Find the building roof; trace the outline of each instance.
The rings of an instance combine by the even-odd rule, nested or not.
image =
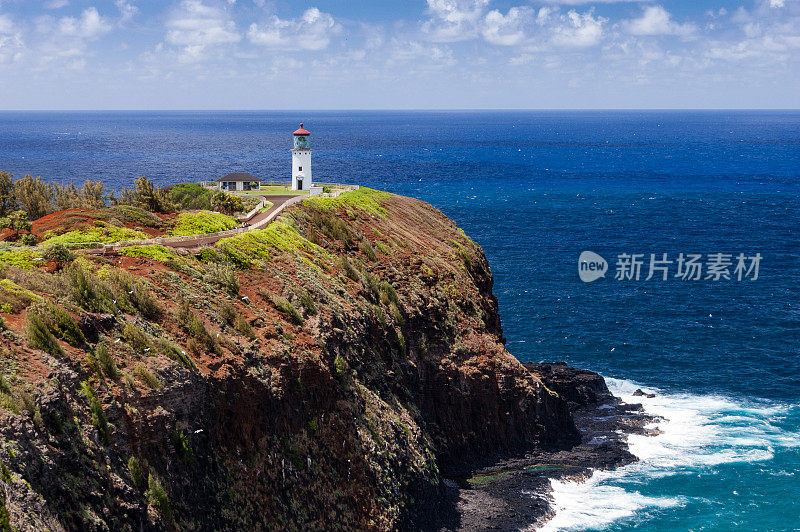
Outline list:
[[[224,176],[218,178],[214,181],[221,182],[240,182],[263,181],[263,180],[252,175],[247,173],[231,173]]]
[[[294,137],[295,136],[305,136],[310,135],[310,132],[303,127],[303,123],[300,123],[300,128],[293,132]]]

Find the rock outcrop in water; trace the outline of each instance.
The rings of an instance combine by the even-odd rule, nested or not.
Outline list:
[[[0,390],[0,524],[21,530],[62,529],[284,529],[428,527],[447,502],[442,478],[463,476],[494,460],[537,450],[567,449],[581,441],[567,403],[603,391],[590,377],[580,390],[548,377],[549,387],[505,350],[489,266],[481,249],[440,212],[420,201],[361,189],[334,199],[310,199],[289,209],[267,229],[250,232],[186,254],[156,247],[127,249],[122,256],[87,255],[57,263],[58,272],[1,265],[0,303],[5,303]]]

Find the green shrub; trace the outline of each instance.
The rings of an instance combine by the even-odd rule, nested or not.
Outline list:
[[[99,343],[95,350],[95,358],[99,366],[102,370],[106,377],[112,380],[117,380],[121,375],[118,368],[107,347],[104,343]]]
[[[331,241],[342,241],[347,247],[351,244],[353,239],[353,235],[350,226],[343,220],[333,214],[320,209],[311,209],[310,216],[311,223],[315,226]]]
[[[147,482],[145,478],[145,473],[144,469],[137,458],[132,455],[128,460],[128,468],[132,483],[137,490],[143,491],[147,486]]]
[[[36,313],[31,312],[27,314],[26,337],[29,345],[34,348],[48,353],[53,356],[60,357],[66,356],[63,349],[54,336]]]
[[[150,472],[148,479],[148,488],[146,494],[149,502],[158,512],[165,521],[170,522],[172,521],[172,515],[168,496],[163,486],[158,478],[151,473]]]
[[[341,355],[337,354],[334,361],[334,372],[337,377],[342,381],[346,378],[349,367],[348,363]]]
[[[233,295],[238,294],[240,288],[237,273],[235,268],[229,264],[225,263],[208,263],[205,270],[204,280],[217,285],[223,288]]]
[[[42,257],[48,261],[55,262],[60,265],[74,261],[74,254],[65,246],[61,244],[52,244],[43,252]]]
[[[299,297],[301,303],[305,310],[307,315],[312,316],[316,315],[318,311],[316,304],[311,294],[305,291],[301,291]]]
[[[401,325],[404,323],[404,319],[400,310],[397,304],[393,300],[389,305],[389,311],[391,316],[396,323]]]
[[[109,427],[100,402],[94,390],[87,380],[81,383],[81,391],[89,403],[92,416],[92,424],[98,428],[101,440],[104,444],[108,444],[110,434]]]
[[[179,307],[175,317],[178,323],[188,334],[196,347],[198,352],[202,350],[219,354],[220,350],[219,345],[216,340],[208,332],[203,323],[189,307],[187,303],[183,302]]]
[[[197,256],[203,262],[208,263],[215,262],[219,262],[223,259],[220,254],[216,249],[208,247],[203,247],[199,252]]]
[[[237,313],[235,308],[231,303],[226,301],[220,306],[219,313],[220,317],[223,321],[225,323],[231,326],[233,326],[237,317]]]
[[[124,241],[147,239],[148,235],[143,232],[123,227],[108,226],[104,227],[99,227],[93,226],[67,232],[60,235],[52,236],[42,242],[46,244],[89,243],[98,242],[105,243],[112,243]]]
[[[234,329],[242,335],[252,340],[256,338],[255,334],[249,322],[241,316],[237,316],[234,325]]]
[[[158,228],[164,225],[159,217],[152,213],[137,207],[130,205],[117,205],[103,209],[93,215],[114,225],[121,226],[121,222],[134,224],[145,227]]]
[[[373,248],[371,244],[367,240],[363,240],[359,245],[359,249],[363,252],[368,259],[373,262],[377,260],[377,257]]]
[[[380,281],[378,277],[370,272],[365,270],[363,277],[362,283],[369,294],[378,299],[380,292]]]
[[[162,338],[157,340],[157,348],[159,352],[182,366],[189,371],[197,371],[197,366],[191,358],[175,344],[168,340]]]
[[[172,201],[179,210],[198,210],[202,209],[211,210],[211,199],[212,191],[203,187],[197,183],[182,183],[172,187],[170,191],[170,196]]]
[[[241,224],[234,218],[220,213],[211,212],[206,210],[195,213],[181,213],[175,220],[175,224],[170,234],[176,236],[187,236],[212,233],[224,231],[235,228]]]
[[[103,279],[108,281],[116,288],[115,295],[117,302],[122,301],[127,301],[144,317],[151,320],[160,316],[161,310],[153,296],[149,287],[149,283],[132,275],[126,271],[116,268],[104,268],[101,272]]]
[[[151,245],[139,246],[130,246],[124,247],[121,251],[122,255],[130,257],[141,257],[164,263],[175,260],[179,257],[173,250],[164,246],[156,244]]]
[[[64,278],[69,293],[69,297],[79,306],[91,312],[101,312],[105,310],[104,299],[102,295],[102,288],[98,279],[91,273],[86,271],[77,264],[72,264],[64,270]]]
[[[337,268],[349,278],[354,281],[359,282],[359,275],[357,270],[351,264],[345,256],[339,256],[337,263]]]
[[[274,306],[294,323],[298,325],[303,324],[303,318],[301,315],[287,298],[278,296],[271,298],[271,301]]]
[[[32,246],[36,245],[37,241],[36,236],[32,234],[23,234],[21,240],[23,244],[28,246]]]
[[[59,307],[48,301],[43,301],[30,309],[29,313],[35,313],[41,320],[46,327],[53,335],[62,340],[75,347],[79,347],[85,344],[85,337],[80,329],[68,313]]]
[[[142,364],[137,364],[134,369],[134,375],[138,378],[148,387],[155,390],[160,389],[163,385],[161,381],[145,366]]]
[[[142,353],[151,346],[149,336],[138,326],[129,323],[124,326],[122,335],[127,344],[135,351],[138,353]]]
[[[389,214],[381,204],[383,200],[389,198],[390,194],[386,192],[378,191],[364,187],[360,187],[359,189],[342,193],[337,198],[323,197],[315,197],[309,198],[304,201],[304,205],[312,205],[325,210],[344,210],[357,209],[380,218],[385,218]]]
[[[385,281],[380,282],[380,298],[382,303],[388,306],[391,302],[398,306],[399,302],[398,297],[396,292],[392,285]]]
[[[190,465],[194,463],[195,457],[193,450],[189,441],[184,432],[179,430],[176,428],[173,433],[171,439],[176,451],[186,465]]]
[[[30,270],[35,266],[33,261],[34,255],[31,249],[21,249],[10,251],[0,250],[0,264],[5,264],[26,270]]]

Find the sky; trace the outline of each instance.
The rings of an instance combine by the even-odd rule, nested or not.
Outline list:
[[[319,0],[310,2],[275,0],[0,0],[0,110],[55,109],[477,109],[800,108],[800,0],[616,0]]]

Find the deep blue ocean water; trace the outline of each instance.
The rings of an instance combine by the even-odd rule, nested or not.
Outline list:
[[[509,350],[522,361],[562,361],[603,373],[616,393],[627,398],[638,387],[656,391],[657,398],[644,401],[647,409],[669,419],[659,425],[664,434],[655,438],[632,438],[631,447],[641,461],[613,472],[599,472],[586,483],[554,483],[554,502],[558,510],[549,530],[800,530],[800,137],[800,111],[514,112],[204,112],[0,113],[0,167],[20,177],[27,173],[65,182],[96,178],[117,189],[141,174],[161,184],[212,179],[229,172],[245,171],[266,179],[289,180],[291,133],[301,120],[312,133],[314,181],[357,183],[416,197],[438,206],[483,247],[491,263]],[[650,254],[674,260],[681,254],[725,253],[735,255],[762,256],[758,279],[685,281],[671,277],[646,279]],[[586,284],[578,278],[578,255],[588,249],[606,258],[611,269],[605,278]],[[622,253],[644,255],[641,280],[614,280],[617,258]]]

